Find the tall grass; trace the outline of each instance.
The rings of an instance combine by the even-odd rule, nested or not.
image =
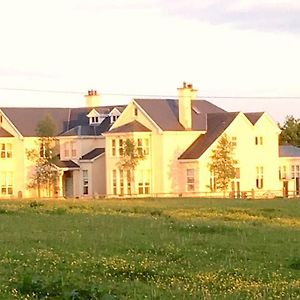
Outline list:
[[[300,200],[228,200],[206,199],[137,199],[135,200],[116,200],[4,201],[0,202],[0,299],[213,299],[299,299],[300,289]]]

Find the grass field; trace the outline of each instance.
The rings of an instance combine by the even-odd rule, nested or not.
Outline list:
[[[192,299],[300,299],[300,200],[228,200],[206,199],[148,199],[144,200],[120,200],[0,201],[0,299]]]

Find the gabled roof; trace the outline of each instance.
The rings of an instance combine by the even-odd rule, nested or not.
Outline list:
[[[225,130],[232,122],[237,116],[240,112],[227,112],[225,113],[211,113],[207,114],[207,132],[204,134],[199,136],[192,144],[178,159],[198,159],[213,143]]]
[[[280,145],[279,148],[279,157],[296,157],[300,158],[300,148],[297,147],[292,145]]]
[[[67,160],[63,161],[59,160],[54,163],[58,168],[76,169],[81,168],[76,163],[71,160]]]
[[[256,123],[261,117],[264,113],[265,112],[254,112],[250,113],[244,113],[244,114],[254,126]]]
[[[113,108],[117,108],[121,113],[125,108],[125,104],[120,106],[107,106],[91,108],[87,107],[79,108],[47,108],[43,107],[39,108],[25,107],[6,107],[0,108],[9,119],[20,133],[25,137],[32,137],[36,136],[36,129],[37,125],[47,114],[52,117],[56,125],[57,135],[66,135],[75,134],[69,131],[77,127],[78,127],[75,131],[81,135],[99,135],[110,128],[109,118],[107,118],[97,128],[93,128],[94,125],[90,126],[87,115],[93,108],[100,114],[108,114]],[[79,126],[82,128],[79,130]]]
[[[143,125],[139,122],[135,120],[131,122],[121,126],[110,130],[109,133],[120,133],[137,132],[150,132],[151,130]]]
[[[179,117],[178,100],[172,99],[133,99],[149,116],[162,130],[167,131],[185,131],[184,127],[179,123]],[[216,113],[225,112],[224,110],[205,100],[193,100],[192,103],[192,130],[202,131],[206,131],[206,113]]]
[[[96,148],[91,151],[87,153],[80,158],[80,160],[91,160],[99,156],[105,152],[105,148]]]
[[[13,135],[4,129],[5,128],[0,127],[0,137],[13,137]]]

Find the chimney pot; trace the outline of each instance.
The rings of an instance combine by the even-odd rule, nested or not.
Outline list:
[[[183,82],[183,88],[186,88],[186,82]]]

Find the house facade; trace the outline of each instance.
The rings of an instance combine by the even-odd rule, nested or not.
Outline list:
[[[178,91],[178,99],[135,99],[130,102],[120,117],[105,134],[106,162],[106,190],[108,196],[182,196],[197,196],[220,195],[220,192],[216,191],[214,175],[210,171],[208,166],[212,153],[221,137],[225,135],[230,138],[234,149],[234,159],[236,163],[236,177],[230,184],[229,191],[233,196],[264,197],[271,197],[275,195],[282,195],[283,184],[278,175],[279,162],[278,138],[280,130],[275,122],[265,113],[254,113],[228,112],[204,100],[196,100],[196,90],[190,85],[184,84]],[[135,170],[130,170],[134,175],[126,174],[118,167],[124,149],[124,144],[127,139],[134,140],[136,147],[140,147],[144,154],[144,159],[140,161]]]
[[[49,115],[54,122],[57,130],[57,143],[54,155],[58,155],[53,168],[57,169],[58,177],[57,188],[49,195],[46,190],[41,190],[41,196],[74,197],[94,197],[106,195],[105,174],[105,141],[102,133],[108,130],[124,109],[124,106],[100,106],[100,96],[96,91],[89,91],[86,96],[86,106],[79,108],[12,108],[6,107],[0,109],[0,144],[1,148],[0,169],[1,198],[24,198],[37,197],[37,190],[28,187],[35,168],[34,164],[27,156],[28,150],[40,148],[40,142],[35,131],[39,122]]]
[[[235,197],[266,197],[300,195],[300,149],[292,146],[278,146],[278,137],[281,131],[268,114],[261,112],[248,113],[236,112],[229,112],[205,100],[197,100],[197,90],[185,83],[178,90],[178,99],[134,99],[126,106],[101,106],[100,95],[95,91],[89,91],[85,97],[86,106],[78,108],[12,108],[6,107],[0,109],[0,198],[24,198],[37,197],[37,190],[30,188],[28,184],[35,171],[35,164],[26,156],[29,149],[39,149],[40,141],[36,133],[37,124],[47,116],[52,118],[57,128],[57,144],[53,155],[57,158],[53,166],[58,175],[57,187],[50,195],[43,190],[41,196],[98,198],[103,196],[112,197],[184,196],[223,196],[222,192],[216,190],[216,181],[209,168],[212,153],[224,135],[232,142],[236,176],[231,182],[226,196]],[[134,168],[121,168],[120,163],[124,157],[125,145],[127,141],[133,141],[136,153],[141,157]]]

